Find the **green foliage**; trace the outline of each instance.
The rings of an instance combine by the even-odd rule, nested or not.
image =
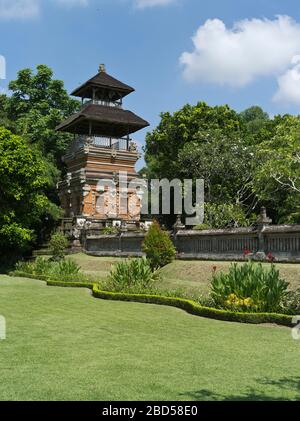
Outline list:
[[[158,278],[158,273],[155,271],[153,271],[149,261],[144,257],[140,259],[135,259],[123,262],[117,263],[113,268],[110,274],[107,285],[108,288],[116,291],[123,291],[129,288],[138,287],[142,289],[151,286]]]
[[[180,167],[179,178],[204,179],[205,191],[205,200],[209,203],[217,203],[242,204],[251,205],[251,192],[249,184],[253,159],[252,148],[246,144],[240,133],[227,133],[220,129],[215,129],[199,133],[197,139],[184,145],[178,154],[178,163]]]
[[[158,222],[154,220],[145,237],[142,247],[143,252],[145,253],[150,262],[151,267],[155,270],[164,266],[172,262],[176,255],[176,250],[169,236],[168,232],[162,230]]]
[[[110,300],[136,302],[163,305],[175,307],[179,308],[191,314],[203,317],[219,320],[253,324],[270,323],[291,327],[292,325],[292,316],[284,314],[268,313],[249,313],[224,310],[203,306],[192,300],[171,296],[155,294],[143,293],[117,292],[107,291],[102,289],[102,285],[89,282],[68,282],[46,279],[47,285],[59,287],[86,288],[92,289],[93,296],[97,298]],[[12,276],[28,276],[27,274],[12,272]]]
[[[45,65],[38,65],[35,73],[30,69],[24,69],[18,72],[17,79],[9,83],[9,89],[13,92],[7,103],[7,111],[10,117],[15,123],[17,132],[27,137],[30,143],[36,144],[49,161],[56,162],[59,167],[61,167],[61,157],[73,136],[55,131],[55,127],[65,118],[77,110],[79,106],[79,102],[69,97],[65,89],[62,81],[53,79],[53,71]]]
[[[42,280],[49,279],[60,281],[71,282],[89,282],[89,277],[80,271],[80,267],[73,261],[69,259],[59,260],[61,261],[55,261],[41,257],[38,257],[35,261],[27,262],[21,261],[16,264],[14,273],[16,277],[21,275],[19,274],[24,274],[25,276],[30,277],[37,278]]]
[[[221,107],[210,107],[204,103],[199,103],[194,106],[188,105],[172,114],[162,113],[160,122],[156,129],[147,134],[145,152],[147,167],[145,171],[150,178],[191,179],[203,178],[205,182],[205,202],[214,205],[230,205],[243,210],[242,222],[234,220],[237,226],[251,225],[253,212],[257,214],[262,205],[266,206],[274,223],[300,223],[300,189],[299,162],[300,117],[288,116],[276,116],[272,119],[258,106],[251,107],[239,114],[236,113],[227,106]],[[166,222],[170,225],[174,222],[171,215]],[[228,225],[226,221],[217,225],[223,227]]]
[[[58,265],[54,266],[54,270],[53,273],[59,275],[57,276],[64,275],[69,276],[76,275],[80,272],[80,268],[77,264],[77,263],[72,260],[68,259],[63,259],[58,262]]]
[[[203,102],[199,102],[196,106],[186,105],[181,109],[173,114],[166,112],[161,114],[161,121],[156,129],[146,135],[146,140],[145,157],[150,174],[160,178],[165,177],[171,179],[175,178],[180,170],[180,166],[177,161],[178,153],[186,143],[197,141],[203,132],[220,129],[225,133],[235,133],[240,131],[240,121],[237,113],[227,106],[210,107]]]
[[[300,222],[300,116],[286,116],[278,123],[273,137],[262,142],[256,152],[257,165],[254,172],[253,179],[253,188],[256,193],[261,199],[269,202],[277,211],[279,215],[279,222]]]
[[[296,289],[298,290],[290,290],[285,296],[283,300],[283,307],[287,313],[295,315],[300,313],[300,289]]]
[[[195,301],[176,297],[168,297],[159,295],[143,294],[132,294],[124,292],[120,293],[116,292],[110,292],[101,290],[100,286],[94,284],[93,289],[93,295],[98,298],[111,300],[126,301],[130,301],[163,305],[166,305],[176,307],[186,311],[191,314],[195,315],[219,320],[258,324],[263,323],[274,323],[287,326],[292,326],[292,317],[284,314],[268,313],[247,313],[224,310],[202,306]]]
[[[59,209],[49,201],[43,191],[47,187],[48,183],[45,165],[38,151],[32,149],[22,137],[12,134],[10,131],[0,127],[0,176],[1,180],[0,189],[1,204],[0,209],[0,252],[2,255],[7,254],[17,254],[23,252],[35,238],[34,230],[41,219],[47,215],[54,216]]]
[[[119,233],[119,229],[117,227],[109,226],[107,227],[106,227],[101,230],[101,234],[106,235],[115,235]]]
[[[11,96],[0,95],[0,125],[12,131],[14,136],[0,127],[0,175],[2,179],[0,194],[4,199],[0,207],[0,242],[12,249],[16,254],[20,254],[35,242],[41,243],[47,240],[49,233],[53,228],[57,219],[61,216],[61,212],[57,205],[59,202],[56,189],[56,185],[64,168],[62,164],[61,157],[72,140],[72,135],[57,132],[55,128],[61,121],[78,109],[79,103],[68,96],[62,81],[53,79],[53,71],[45,65],[38,65],[35,73],[30,69],[24,69],[19,72],[16,80],[10,82],[9,87],[11,91]],[[0,250],[4,246],[0,243]]]
[[[211,228],[220,229],[224,228],[239,227],[246,227],[256,220],[256,215],[252,216],[252,219],[246,216],[245,212],[241,205],[231,204],[222,204],[207,203],[205,206],[205,216],[204,223],[208,225]]]
[[[195,225],[193,228],[193,230],[199,231],[208,230],[211,228],[209,224],[203,223],[201,224]]]
[[[65,255],[65,251],[69,244],[68,240],[63,234],[59,232],[56,232],[51,235],[51,238],[49,242],[49,247],[52,255],[52,259],[54,260],[58,260],[63,259]]]
[[[272,263],[270,269],[263,268],[262,263],[249,262],[239,266],[236,264],[231,265],[228,273],[222,272],[214,273],[211,285],[211,293],[212,297],[218,306],[225,308],[229,308],[240,311],[269,312],[277,312],[282,310],[283,300],[287,293],[288,287],[288,283],[280,278],[279,272]]]

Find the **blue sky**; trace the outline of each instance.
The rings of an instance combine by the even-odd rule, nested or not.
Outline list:
[[[96,73],[100,63],[105,63],[108,73],[136,88],[136,92],[125,99],[125,106],[149,121],[152,128],[158,123],[160,111],[174,111],[188,102],[193,104],[202,99],[211,105],[226,103],[238,111],[253,105],[260,105],[272,115],[286,112],[297,114],[300,106],[300,6],[297,0],[162,0],[0,0],[0,54],[6,59],[6,80],[0,80],[0,88],[5,89],[8,81],[15,78],[18,70],[44,63],[53,68],[56,77],[65,81],[66,89],[70,91]],[[135,139],[142,144],[146,131],[135,134]]]

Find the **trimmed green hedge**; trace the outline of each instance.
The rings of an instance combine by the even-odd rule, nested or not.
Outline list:
[[[93,283],[89,282],[66,282],[62,281],[48,280],[47,283],[48,286],[66,287],[81,288],[87,288],[92,290],[94,285]]]
[[[38,275],[28,274],[25,272],[18,271],[14,271],[9,273],[9,276],[20,277],[22,277],[44,281],[46,282],[48,286],[69,287],[87,288],[92,289],[94,284],[95,283],[89,282],[70,282],[55,280],[49,279],[49,277],[44,275]]]
[[[171,306],[179,308],[193,315],[219,320],[253,324],[270,323],[292,327],[292,318],[293,316],[273,313],[247,313],[235,312],[202,306],[195,301],[181,298],[144,294],[139,294],[119,293],[100,290],[98,286],[93,283],[69,282],[50,280],[45,277],[33,275],[29,275],[23,272],[14,271],[8,274],[11,276],[15,276],[24,277],[41,280],[45,280],[49,286],[87,288],[91,289],[94,297],[109,300],[137,302]]]
[[[23,277],[31,279],[35,279],[44,281],[48,281],[49,277],[44,275],[39,275],[29,274],[25,272],[19,271],[13,271],[8,273],[9,276],[19,277]]]
[[[195,315],[219,320],[236,322],[257,324],[264,323],[273,323],[281,325],[290,326],[292,325],[292,316],[272,313],[241,313],[207,307],[202,306],[195,301],[186,299],[160,296],[143,294],[137,294],[117,293],[100,290],[97,285],[94,285],[93,290],[93,295],[98,298],[104,299],[124,301],[133,301],[137,302],[173,306],[182,309],[191,314]]]

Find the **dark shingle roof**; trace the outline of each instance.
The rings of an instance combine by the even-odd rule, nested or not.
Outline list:
[[[92,96],[92,87],[105,90],[116,91],[116,100],[119,96],[124,97],[130,93],[134,92],[134,88],[131,87],[116,79],[105,72],[101,71],[78,88],[73,91],[70,95],[89,98],[93,97]]]
[[[130,111],[129,111],[120,108],[90,104],[86,106],[79,112],[71,116],[59,125],[56,130],[80,134],[89,134],[89,122],[92,122],[93,131],[92,134],[104,135],[121,137],[135,132],[150,125],[149,123]]]

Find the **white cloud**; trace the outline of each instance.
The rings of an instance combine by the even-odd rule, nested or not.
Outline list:
[[[33,18],[39,15],[39,0],[0,0],[0,18],[5,19],[24,19]]]
[[[226,84],[236,87],[243,86],[262,76],[278,76],[286,71],[295,55],[300,54],[300,24],[287,16],[277,16],[274,20],[260,19],[243,20],[234,24],[233,28],[228,29],[222,21],[218,19],[208,20],[200,27],[193,38],[194,52],[185,52],[181,55],[180,60],[184,67],[184,76],[188,81],[197,82],[208,82],[222,85]],[[280,84],[285,84],[282,78]],[[285,76],[291,78],[291,74]]]
[[[278,89],[273,98],[274,101],[278,102],[296,104],[300,104],[300,55],[293,57],[292,62],[293,66],[289,69],[283,74],[279,76],[277,80],[278,82]]]
[[[139,8],[144,8],[158,6],[163,6],[168,5],[175,2],[177,0],[135,0],[135,5]]]

